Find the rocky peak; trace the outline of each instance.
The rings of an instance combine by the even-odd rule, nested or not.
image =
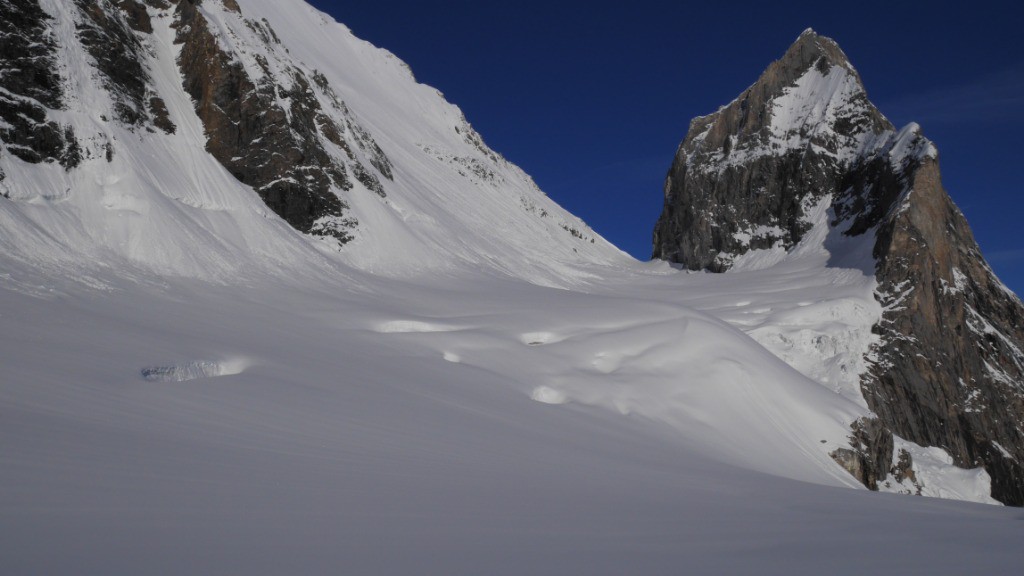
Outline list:
[[[861,388],[867,406],[878,415],[881,426],[863,422],[854,428],[852,451],[837,451],[835,458],[871,487],[888,473],[892,433],[923,446],[937,446],[947,451],[959,467],[984,466],[992,478],[992,497],[1009,504],[1024,505],[1024,305],[1002,285],[985,262],[965,220],[941,185],[937,150],[915,123],[897,131],[870,102],[858,75],[836,43],[808,30],[737,99],[710,115],[693,120],[666,178],[664,210],[654,230],[654,257],[679,263],[693,270],[726,271],[736,258],[754,249],[792,249],[811,228],[807,210],[827,200],[833,233],[870,241],[882,318],[872,329],[880,340],[863,354],[872,368],[862,377]]]
[[[908,148],[889,121],[871,104],[857,72],[836,43],[810,30],[804,32],[780,59],[769,65],[760,78],[737,98],[711,115],[695,118],[677,153],[665,185],[666,207],[655,231],[653,256],[684,264],[693,269],[727,270],[735,257],[751,249],[793,246],[810,227],[805,218],[805,210],[827,194],[840,195],[847,168],[868,158],[883,157],[899,143],[899,152]]]
[[[846,55],[835,41],[830,38],[820,35],[811,28],[807,28],[799,36],[780,59],[770,65],[767,71],[780,80],[782,87],[795,81],[800,77],[813,65],[823,74],[827,73],[830,67],[840,67],[856,74]]]
[[[868,136],[894,130],[892,126],[869,102],[858,74],[835,42],[808,29],[793,44],[780,59],[770,64],[757,81],[733,101],[713,114],[695,119],[681,148],[691,162],[707,169],[721,170],[760,154],[780,154],[790,150],[804,149],[811,144],[843,161],[849,161],[859,153]]]

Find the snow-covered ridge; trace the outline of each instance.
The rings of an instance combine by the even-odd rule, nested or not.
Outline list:
[[[921,135],[920,126],[913,122],[898,131],[887,129],[877,132],[863,119],[879,113],[870,102],[857,74],[851,67],[828,64],[824,66],[811,66],[790,86],[784,88],[781,95],[771,100],[768,107],[769,121],[763,138],[738,140],[732,137],[732,144],[725,149],[709,150],[703,143],[715,124],[709,121],[704,131],[693,139],[689,162],[703,170],[723,171],[728,168],[747,165],[759,158],[784,155],[803,150],[832,159],[838,165],[848,165],[883,154],[896,168],[911,159],[936,158],[938,153],[933,144]]]
[[[145,65],[177,131],[173,134],[138,129],[117,123],[113,101],[76,34],[77,10],[72,4],[46,0],[41,5],[51,16],[67,95],[63,109],[49,109],[48,116],[75,129],[86,156],[80,167],[67,171],[53,164],[28,164],[8,153],[0,153],[5,200],[0,201],[0,223],[7,232],[0,242],[10,257],[44,266],[68,265],[77,268],[124,264],[165,274],[225,279],[246,271],[279,271],[345,266],[396,276],[466,266],[535,279],[544,284],[573,283],[579,262],[624,262],[625,256],[544,195],[523,172],[486,147],[461,113],[433,88],[416,83],[407,66],[391,54],[354,37],[347,28],[301,1],[239,0],[239,13],[217,0],[208,0],[199,6],[218,42],[254,79],[281,84],[277,102],[287,111],[285,93],[295,88],[292,71],[323,79],[325,87],[311,86],[322,109],[353,143],[349,152],[328,143],[329,154],[352,167],[356,161],[378,176],[387,198],[355,182],[351,191],[335,190],[358,225],[352,242],[340,249],[290,230],[256,195],[207,154],[205,130],[183,85],[177,62],[181,47],[175,44],[175,7],[145,6],[155,31],[138,35],[146,49]],[[393,166],[392,181],[375,166],[369,138]],[[446,160],[455,158],[471,169],[492,176],[485,182],[465,177]]]
[[[458,108],[446,102],[435,88],[416,83],[407,66],[392,54],[353,37],[347,28],[302,2],[286,3],[259,1],[239,3],[244,15],[248,10],[268,19],[292,58],[321,72],[359,121],[371,133],[396,166],[394,182],[386,185],[388,196],[384,201],[363,195],[353,195],[348,199],[362,231],[344,257],[360,267],[368,266],[378,273],[449,265],[452,259],[511,271],[524,251],[536,265],[560,268],[552,259],[566,264],[582,260],[617,261],[623,257],[583,223],[550,201],[522,171],[489,149]],[[459,159],[462,165],[488,176],[487,182],[466,177],[448,159]],[[543,218],[522,210],[523,199],[544,209],[552,218]],[[570,228],[584,232],[586,239],[573,237]],[[392,249],[398,241],[404,248]]]

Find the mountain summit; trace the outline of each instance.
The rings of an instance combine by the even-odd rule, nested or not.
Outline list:
[[[864,355],[870,367],[859,381],[864,398],[879,420],[858,422],[852,434],[853,453],[838,451],[833,455],[871,488],[898,466],[901,454],[893,455],[891,432],[918,444],[946,449],[959,467],[983,465],[992,477],[992,496],[1006,504],[1024,505],[1024,305],[999,281],[983,257],[965,219],[941,185],[937,150],[915,123],[898,130],[869,101],[860,77],[835,41],[808,30],[739,97],[715,113],[694,119],[666,177],[664,209],[654,231],[654,256],[695,270],[726,271],[762,252],[791,251],[808,240],[816,207],[827,207],[829,232],[823,244],[831,252],[830,267],[859,267],[876,279],[875,297],[883,312],[872,330],[878,338]],[[860,250],[839,249],[859,242]]]
[[[902,143],[916,138],[916,126],[899,134],[869,101],[859,76],[835,42],[807,29],[780,59],[769,66],[754,85],[716,113],[694,119],[673,163],[665,188],[666,203],[654,233],[654,257],[686,264],[691,269],[727,270],[735,257],[750,249],[793,246],[810,227],[802,218],[805,211],[798,205],[807,194],[819,197],[835,192],[830,185],[858,159],[885,154],[894,148],[898,137]]]

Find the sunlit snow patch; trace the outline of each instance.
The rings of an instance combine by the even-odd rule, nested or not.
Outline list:
[[[413,320],[392,320],[380,324],[376,326],[375,331],[382,333],[418,333],[441,332],[447,332],[459,330],[459,327],[449,325]]]
[[[604,351],[596,354],[591,362],[591,366],[597,371],[605,374],[609,374],[616,371],[620,367],[623,357],[621,353]]]
[[[898,481],[891,475],[879,482],[879,491],[907,494],[915,494],[933,497],[964,500],[995,505],[1001,504],[991,497],[991,478],[984,468],[963,469],[954,465],[953,457],[943,449],[936,447],[925,447],[898,437],[894,436],[893,468],[897,465],[901,452],[907,452],[911,458],[913,477]]]
[[[550,332],[543,332],[535,332],[525,333],[520,336],[520,341],[524,344],[531,346],[543,345],[561,341],[565,338]]]
[[[238,374],[245,370],[248,364],[245,360],[237,359],[225,361],[193,361],[177,364],[147,367],[141,370],[141,375],[145,380],[155,382],[181,382],[204,378],[209,378],[221,376]]]

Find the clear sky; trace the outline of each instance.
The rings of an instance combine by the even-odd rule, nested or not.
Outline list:
[[[1019,294],[1024,294],[1024,136],[1024,2],[920,2],[666,2],[635,0],[629,2],[523,1],[518,2],[401,0],[365,2],[310,0],[348,26],[358,36],[391,51],[410,65],[418,80],[439,89],[463,111],[490,146],[530,173],[545,192],[618,246],[644,261],[650,257],[652,228],[661,210],[663,179],[691,118],[712,112],[737,96],[808,27],[836,40],[859,71],[871,99],[897,127],[916,120],[939,149],[944,184],[967,217],[986,256],[1004,282]]]

